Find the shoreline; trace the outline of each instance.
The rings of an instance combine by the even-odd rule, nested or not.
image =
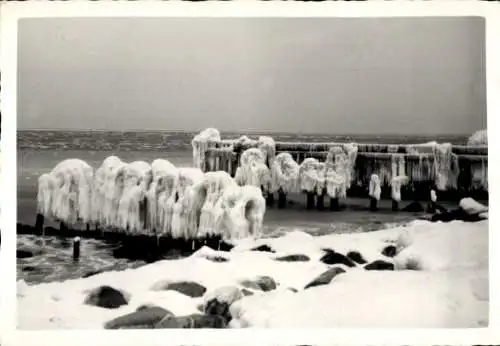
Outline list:
[[[230,252],[216,251],[204,247],[187,257],[174,260],[162,260],[133,269],[103,272],[89,277],[32,285],[18,281],[18,294],[19,314],[17,327],[21,329],[74,328],[102,328],[121,316],[132,324],[125,328],[142,328],[132,322],[135,311],[145,305],[167,310],[173,314],[172,321],[178,329],[185,319],[210,318],[210,313],[199,311],[211,296],[223,301],[222,291],[241,292],[228,306],[231,317],[228,328],[263,327],[423,327],[433,328],[482,327],[488,324],[488,219],[477,223],[453,222],[445,224],[414,221],[407,225],[375,232],[313,236],[301,231],[290,232],[278,238],[240,241]],[[123,296],[119,307],[112,309],[99,305],[104,303],[97,297],[90,303],[84,303],[101,287],[111,287],[118,296]],[[363,261],[353,265],[340,259],[351,251],[357,252]],[[340,270],[341,274],[328,280],[323,276],[330,270]],[[255,284],[258,277],[267,279],[265,288]],[[378,261],[389,268],[369,270]],[[269,251],[255,251],[251,249],[267,244]],[[387,253],[386,248],[391,245],[395,247],[395,253]],[[332,309],[324,309],[325,302],[332,302]],[[333,250],[337,255],[328,255],[324,248]]]

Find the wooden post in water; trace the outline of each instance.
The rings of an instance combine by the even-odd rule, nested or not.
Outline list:
[[[330,198],[330,211],[339,211],[340,209],[339,201],[338,197],[334,197],[336,198]]]
[[[73,240],[73,260],[74,262],[78,262],[80,257],[80,246],[81,240],[80,242],[80,237],[75,237]]]
[[[142,208],[143,226],[144,229],[147,230],[149,226],[148,217],[148,202],[147,198],[144,198],[142,202]]]
[[[35,228],[38,234],[39,233],[41,235],[43,234],[44,224],[44,215],[39,213],[36,215],[36,219]]]
[[[60,230],[61,232],[65,232],[68,231],[68,228],[66,224],[62,221],[60,223]]]
[[[399,202],[396,200],[392,199],[392,211],[399,211]]]
[[[274,205],[274,194],[269,192],[268,194],[267,192],[266,201],[266,205],[271,207],[272,206]]]
[[[316,207],[318,211],[323,211],[325,209],[324,206],[324,192],[320,195],[316,195]]]
[[[278,208],[282,209],[285,208],[286,208],[287,202],[286,194],[284,192],[281,188],[278,191]]]
[[[369,207],[372,212],[378,211],[378,204],[377,206],[378,202],[377,199],[371,196],[369,197],[370,203],[370,207]]]
[[[314,209],[315,201],[315,193],[313,192],[308,192],[306,193],[307,199],[306,206],[307,210],[311,210]]]
[[[437,196],[435,190],[431,190],[430,193],[430,200],[428,204],[428,208],[427,212],[430,213],[435,213],[437,208],[436,201],[437,203]]]

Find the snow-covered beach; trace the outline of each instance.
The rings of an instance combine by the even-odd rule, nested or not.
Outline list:
[[[49,278],[26,283],[23,279],[18,281],[18,329],[210,328],[283,327],[409,327],[458,328],[487,326],[489,298],[488,277],[488,230],[487,207],[469,198],[461,201],[459,210],[473,216],[483,212],[483,220],[474,222],[454,221],[445,223],[422,220],[424,212],[391,211],[387,201],[380,201],[381,210],[375,213],[369,211],[366,200],[345,200],[347,209],[339,213],[307,212],[297,196],[290,199],[287,210],[269,208],[257,212],[260,222],[257,233],[250,237],[233,235],[240,214],[227,213],[228,241],[234,247],[229,251],[218,251],[206,246],[196,251],[147,264],[114,263],[112,257],[105,260],[109,266],[92,272],[92,266],[65,265],[65,270],[75,270],[75,275],[53,272]],[[39,270],[35,257],[40,256],[42,265],[70,256],[64,252],[51,255],[43,240],[41,248],[35,241],[35,251],[28,250],[26,264],[18,258],[18,272],[24,273],[24,264]],[[34,216],[36,199],[27,196],[35,192],[27,175],[19,187],[22,219]],[[178,161],[182,171],[191,164],[183,158]],[[217,173],[202,174],[203,181],[218,177]],[[84,253],[79,261],[93,260],[93,253]],[[90,250],[94,245],[87,244],[83,251]],[[226,192],[231,192],[234,185],[230,184]],[[450,216],[456,215],[448,208]],[[228,202],[230,210],[235,206]]]
[[[86,278],[28,286],[23,282],[18,282],[18,329],[82,328],[103,328],[106,323],[120,316],[132,313],[144,305],[161,307],[176,316],[172,321],[190,315],[200,319],[202,307],[213,297],[225,297],[219,290],[232,292],[233,296],[229,301],[230,327],[446,327],[450,328],[487,326],[488,320],[488,220],[472,223],[454,221],[449,223],[414,221],[405,226],[367,233],[326,235],[315,237],[300,231],[288,233],[278,238],[239,241],[231,252],[218,252],[205,247],[187,258],[161,261],[138,268],[117,272],[106,272]],[[117,308],[105,308],[84,303],[92,290],[102,286],[107,286],[122,292],[123,301]],[[328,284],[328,274],[316,279],[329,270],[338,273]],[[370,270],[363,268],[371,264],[374,269],[384,268],[393,270]],[[316,280],[324,284],[311,285]],[[328,254],[324,249],[336,251]],[[348,253],[357,251],[360,256]]]

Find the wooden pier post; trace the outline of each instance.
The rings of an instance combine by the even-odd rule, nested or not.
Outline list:
[[[330,198],[330,211],[338,211],[340,210],[340,206],[338,197],[334,197],[336,198]]]
[[[286,208],[287,203],[286,192],[285,194],[281,188],[278,191],[278,207],[279,209],[283,209]]]
[[[378,202],[377,199],[371,196],[369,197],[370,203],[370,212],[371,210],[373,212],[378,211],[378,204],[377,206]]]
[[[39,233],[41,235],[43,234],[44,224],[44,215],[39,213],[36,215],[36,219],[35,228],[38,234]]]
[[[308,192],[306,193],[307,199],[306,206],[307,210],[311,210],[314,209],[315,199],[315,193],[313,192]]]
[[[143,218],[143,227],[146,231],[147,230],[149,226],[148,217],[148,202],[147,198],[144,198],[141,204],[142,206],[142,210],[140,210]]]
[[[270,207],[272,207],[273,206],[275,201],[274,198],[274,194],[272,193],[267,193],[266,200],[266,205]]]
[[[392,199],[392,211],[399,211],[399,202],[396,200]]]
[[[325,209],[324,206],[324,198],[325,194],[324,193],[320,195],[316,195],[316,207],[318,211],[323,211]]]
[[[80,246],[81,240],[80,242],[80,237],[75,237],[73,240],[73,261],[75,262],[79,261],[80,255]]]

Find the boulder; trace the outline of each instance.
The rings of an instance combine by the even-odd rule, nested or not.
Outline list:
[[[361,254],[357,251],[349,251],[346,256],[351,260],[359,264],[363,264],[367,263],[367,262]]]
[[[234,302],[239,300],[244,297],[244,293],[236,286],[225,286],[209,292],[205,295],[203,299],[203,306],[202,311],[207,315],[212,315],[219,316],[223,317],[225,322],[228,323],[232,318],[229,309]]]
[[[381,260],[377,260],[375,261],[370,263],[365,266],[364,269],[369,270],[394,270],[394,264],[392,263]]]
[[[340,253],[335,252],[334,250],[328,249],[324,249],[322,250],[326,253],[320,259],[320,261],[326,264],[333,265],[337,264],[341,264],[345,265],[349,267],[355,267],[355,265],[353,261],[344,255]]]
[[[338,267],[334,267],[329,269],[316,278],[304,287],[304,289],[306,289],[317,286],[329,284],[334,278],[340,274],[347,272],[342,268]]]
[[[265,244],[264,244],[250,250],[251,251],[257,251],[266,252],[275,253],[275,252],[272,248]]]
[[[295,262],[305,262],[310,260],[311,259],[307,256],[302,254],[294,254],[292,255],[288,255],[280,257],[274,258],[276,261]]]
[[[155,329],[166,329],[171,328],[178,329],[201,328],[205,328],[218,329],[225,328],[227,324],[221,316],[212,315],[192,314],[192,315],[177,317],[169,317],[164,319],[155,325]]]
[[[163,280],[154,284],[151,289],[155,291],[166,290],[174,290],[185,295],[192,297],[199,297],[203,296],[206,291],[205,287],[195,282],[188,281],[172,282],[167,280]]]
[[[218,263],[230,261],[228,259],[220,256],[205,256],[206,259],[213,262]]]
[[[268,276],[258,276],[254,281],[261,290],[265,292],[273,290],[277,288],[277,284],[274,280],[274,279]]]
[[[397,250],[396,246],[392,245],[385,246],[381,253],[385,256],[388,257],[393,257],[397,254]]]
[[[113,309],[119,308],[121,306],[128,304],[128,301],[125,295],[125,293],[110,286],[100,286],[90,291],[84,301],[84,304],[96,306],[104,308]]]
[[[160,307],[156,307],[141,306],[136,311],[116,318],[112,320],[105,323],[104,328],[107,329],[130,329],[149,328],[153,328],[162,320],[167,317],[174,316],[171,312],[167,310]]]

